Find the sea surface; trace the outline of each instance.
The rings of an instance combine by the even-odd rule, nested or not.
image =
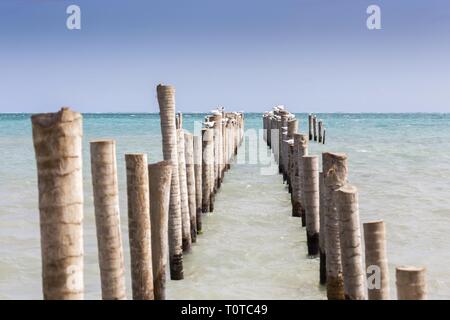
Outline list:
[[[349,157],[349,181],[359,189],[360,217],[362,222],[383,218],[387,227],[387,246],[390,269],[391,295],[395,297],[395,265],[408,265],[426,266],[427,270],[429,298],[450,299],[450,114],[337,114],[318,114],[326,126],[326,145],[310,143],[310,154],[319,154],[324,151],[345,152]],[[325,289],[318,284],[319,264],[317,259],[309,259],[306,254],[306,236],[298,218],[291,218],[290,198],[280,176],[269,169],[269,163],[274,162],[261,138],[262,114],[246,114],[245,127],[248,138],[240,149],[238,163],[233,164],[216,199],[215,212],[204,217],[204,233],[199,236],[192,253],[185,255],[185,280],[168,282],[168,299],[326,299]],[[37,178],[29,114],[0,114],[0,150],[1,154],[0,175],[0,299],[41,299],[41,267]],[[89,140],[107,138],[116,139],[122,230],[127,277],[127,295],[131,299],[130,260],[128,243],[124,153],[146,152],[151,163],[162,159],[159,114],[85,114],[83,151],[85,208],[84,212],[85,280],[85,297],[89,299],[101,298],[89,155]],[[184,127],[188,130],[199,130],[193,123],[203,119],[205,114],[184,114]],[[297,114],[302,132],[307,131],[307,114]]]

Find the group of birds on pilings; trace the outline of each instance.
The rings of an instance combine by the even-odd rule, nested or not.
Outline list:
[[[128,226],[131,266],[132,298],[138,300],[164,300],[166,296],[166,261],[170,259],[170,275],[173,280],[183,279],[183,253],[191,250],[191,244],[201,232],[201,214],[213,210],[213,199],[242,141],[244,118],[242,113],[230,113],[219,110],[212,115],[202,131],[202,136],[194,136],[182,129],[182,115],[175,116],[175,89],[171,86],[158,85],[157,92],[160,113],[164,161],[148,164],[146,153],[125,154],[128,212]],[[44,299],[84,299],[83,205],[84,201],[82,163],[82,115],[65,107],[58,112],[39,114],[31,116],[34,148],[37,166],[39,199],[43,295]],[[119,197],[115,140],[108,139],[90,141],[90,156],[102,299],[115,300],[126,299],[124,259],[119,208]]]
[[[309,140],[324,144],[325,144],[326,134],[326,129],[323,124],[323,120],[317,118],[317,115],[312,114],[308,114],[308,124]]]
[[[183,254],[191,251],[191,245],[202,231],[202,213],[213,212],[215,196],[222,184],[225,172],[230,169],[230,164],[237,154],[238,148],[242,142],[244,134],[244,114],[237,112],[224,112],[223,108],[219,108],[206,117],[203,126],[201,136],[194,136],[182,129],[183,119],[181,113],[176,114],[175,101],[175,90],[174,86],[158,85],[157,90],[158,101],[160,110],[164,160],[172,163],[172,171],[170,189],[170,201],[168,217],[169,231],[168,237],[169,243],[170,274],[172,280],[180,280],[184,278],[183,269]]]
[[[348,182],[348,157],[344,153],[322,152],[322,169],[320,173],[318,155],[308,155],[308,142],[311,138],[311,129],[309,135],[300,133],[298,120],[295,115],[289,112],[282,106],[276,106],[270,111],[263,114],[264,139],[274,155],[279,167],[279,173],[283,175],[283,181],[287,183],[292,203],[292,216],[301,218],[303,227],[306,227],[308,254],[311,258],[320,257],[320,283],[327,286],[327,298],[334,300],[386,300],[390,299],[389,273],[386,250],[386,238],[385,225],[382,220],[363,223],[365,251],[365,269],[362,260],[362,247],[357,188]],[[401,266],[396,268],[397,299],[406,300],[426,299],[427,293],[425,274],[426,270],[421,267]],[[311,124],[311,115],[307,121]]]

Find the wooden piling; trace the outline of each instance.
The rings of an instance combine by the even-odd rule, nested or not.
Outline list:
[[[200,234],[202,231],[202,176],[202,135],[198,136],[194,136],[193,140],[194,154],[194,167],[195,177],[196,199],[196,216],[197,234]]]
[[[126,165],[127,185],[128,213],[128,228],[130,249],[131,263],[132,294],[133,300],[154,300],[152,263],[151,240],[149,189],[149,184],[147,162],[147,154],[125,154]]]
[[[322,141],[324,145],[325,143],[326,134],[326,130],[324,127],[323,129],[323,136]]]
[[[310,142],[313,138],[313,127],[312,116],[313,118],[312,114],[309,114],[308,117],[308,128],[309,136],[309,140]]]
[[[172,168],[170,190],[169,223],[169,248],[170,272],[172,280],[180,280],[184,278],[183,273],[182,231],[182,221],[180,201],[180,189],[178,169],[178,161],[177,138],[175,119],[175,88],[171,86],[157,85],[157,92],[161,122],[162,144],[164,160],[170,161]]]
[[[165,300],[166,296],[165,287],[166,289],[166,266],[168,258],[169,248],[168,240],[169,224],[169,207],[171,195],[170,192],[170,187],[172,176],[173,166],[171,161],[163,161],[148,165],[150,203],[151,237],[152,264],[153,274],[154,300]]]
[[[324,188],[325,221],[326,260],[327,280],[327,297],[331,300],[345,300],[344,292],[341,257],[341,252],[339,230],[339,217],[332,196],[334,191],[345,185],[347,181],[347,157],[345,154],[331,153],[322,153],[323,174],[325,189]]]
[[[221,182],[221,174],[222,160],[221,162],[222,154],[222,115],[219,111],[213,114],[214,128],[214,179],[215,179],[214,183],[214,187],[215,193],[220,188]]]
[[[326,284],[326,247],[325,242],[326,244],[325,236],[326,238],[325,225],[325,206],[324,202],[325,202],[324,198],[325,190],[324,191],[325,186],[324,185],[323,174],[321,171],[319,174],[319,179],[320,201],[319,217],[320,223],[319,241],[320,259],[320,273],[319,280],[322,285]]]
[[[333,192],[333,197],[339,217],[339,224],[342,267],[344,284],[344,292],[346,300],[366,300],[365,283],[365,274],[362,259],[361,237],[358,200],[358,195],[356,187],[347,184]]]
[[[319,211],[320,200],[319,197],[319,165],[317,156],[302,156],[303,168],[303,194],[306,222],[307,241],[308,251],[308,255],[313,257],[319,255],[319,232],[320,228]]]
[[[323,136],[322,138],[323,128],[323,124],[322,120],[319,120],[318,123],[318,142],[321,143],[322,143],[322,140]]]
[[[389,273],[386,249],[385,224],[381,219],[380,221],[372,221],[363,224],[365,248],[365,262],[367,275],[368,291],[368,300],[390,300],[389,277]]]
[[[213,129],[206,128],[202,130],[202,213],[210,212],[212,204],[211,203],[212,188],[211,184],[213,183],[211,171],[214,169],[213,150]]]
[[[302,189],[303,187],[303,170],[302,157],[308,154],[308,136],[301,134],[294,134],[294,161],[295,171],[293,185],[293,193],[292,216],[302,218],[302,226],[306,226],[306,220],[303,201],[302,203],[303,193]]]
[[[191,239],[194,244],[197,238],[196,205],[196,184],[194,162],[193,137],[193,135],[185,131],[184,136],[185,147],[186,167],[187,186],[188,192],[189,212],[191,232]]]
[[[313,137],[314,141],[317,141],[317,117],[315,114],[313,117]]]
[[[74,112],[67,108],[62,108],[58,113],[35,114],[31,117],[34,147],[37,167],[39,198],[43,296],[45,300],[83,299],[84,295],[83,274],[83,190],[82,165],[82,117],[80,113]]]
[[[401,266],[396,268],[396,280],[397,294],[398,300],[427,300],[426,270],[426,269],[422,267],[406,266]]]
[[[178,168],[180,184],[180,198],[181,204],[182,226],[182,236],[183,252],[190,252],[192,244],[191,232],[190,211],[188,195],[187,176],[186,169],[185,146],[184,137],[184,133],[183,129],[177,129],[177,139],[178,161]]]
[[[125,299],[125,275],[120,222],[118,188],[115,140],[101,140],[99,141],[92,141],[90,144],[92,178],[98,246],[98,250],[102,292],[102,298],[105,300],[112,300]]]

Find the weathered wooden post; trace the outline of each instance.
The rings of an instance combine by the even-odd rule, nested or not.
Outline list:
[[[324,145],[325,143],[326,134],[326,130],[324,127],[323,129],[323,136],[322,141]]]
[[[319,212],[320,201],[319,196],[319,165],[317,156],[302,156],[303,168],[303,195],[306,220],[307,243],[309,256],[317,256],[319,253],[319,231],[320,227]]]
[[[125,288],[125,277],[124,262],[120,224],[119,204],[117,174],[116,155],[115,140],[101,140],[90,142],[92,178],[98,246],[98,250],[101,280],[102,294],[102,299],[109,300],[126,299]]]
[[[336,204],[336,208],[339,215],[340,240],[345,299],[348,300],[366,300],[365,281],[365,274],[362,259],[361,237],[357,188],[348,184],[333,192],[333,197]]]
[[[202,130],[202,178],[202,213],[210,212],[212,204],[211,203],[212,188],[211,183],[213,183],[211,176],[211,170],[213,170],[214,163],[213,156],[213,129],[206,128]]]
[[[194,136],[193,140],[194,154],[194,167],[195,177],[196,199],[196,218],[197,234],[201,234],[202,230],[202,187],[202,137],[201,135],[199,136]]]
[[[131,264],[132,294],[133,300],[154,300],[152,262],[151,239],[149,190],[149,184],[147,162],[147,154],[125,154],[126,163],[127,185],[128,209],[128,226],[130,248]]]
[[[293,182],[294,170],[294,139],[290,139],[289,141],[288,139],[288,158],[287,181],[289,189],[288,190],[290,194],[291,192],[291,203],[292,201],[292,193],[293,185],[292,187]]]
[[[308,116],[308,123],[309,137],[310,142],[313,138],[313,122],[312,117],[313,117],[311,113]]]
[[[313,137],[314,141],[317,141],[317,117],[315,114],[313,117]]]
[[[325,192],[324,187],[323,173],[320,171],[319,176],[320,204],[319,216],[320,224],[319,240],[320,254],[320,284],[324,285],[326,282],[326,245],[325,219],[325,201],[324,196]]]
[[[400,266],[396,268],[396,280],[397,294],[398,300],[427,300],[426,270],[424,267],[404,266]]]
[[[303,156],[308,155],[308,136],[301,134],[294,134],[294,161],[295,171],[293,187],[293,193],[292,216],[298,217],[302,217],[302,226],[306,226],[306,220],[304,208],[302,200],[303,194],[302,187],[303,181],[303,165],[301,160]]]
[[[347,181],[347,157],[345,154],[331,153],[322,153],[323,175],[324,181],[325,223],[326,259],[327,281],[327,295],[329,300],[345,300],[344,292],[342,270],[340,241],[339,230],[339,217],[332,196],[334,191],[345,185]]]
[[[384,221],[380,220],[378,221],[372,221],[363,224],[365,248],[365,258],[368,289],[368,300],[390,300],[389,285],[389,273],[386,250],[385,226]]]
[[[175,120],[175,88],[171,86],[158,85],[157,90],[158,100],[160,112],[163,154],[164,160],[170,161],[172,168],[170,190],[169,223],[169,255],[171,280],[180,280],[184,278],[183,273],[182,231],[182,221],[180,201],[180,189],[178,165],[177,134]]]
[[[83,299],[84,295],[83,274],[83,191],[82,164],[82,117],[80,113],[74,112],[67,108],[62,108],[59,112],[55,113],[36,114],[31,117],[34,147],[37,167],[39,198],[42,270],[43,297],[47,300],[76,299]]]
[[[319,120],[318,123],[318,142],[321,143],[322,143],[322,137],[323,139],[322,134],[323,130],[322,126],[323,128],[323,124],[322,120]]]
[[[148,165],[149,183],[150,205],[151,235],[152,266],[153,272],[154,296],[155,300],[165,300],[166,296],[165,290],[166,286],[166,264],[168,259],[169,247],[168,242],[169,206],[171,194],[170,193],[170,186],[173,170],[171,161],[162,161],[160,162]]]
[[[221,167],[222,163],[221,159],[222,153],[222,115],[220,112],[216,112],[213,114],[214,128],[214,172],[215,182],[214,187],[215,193],[220,188],[221,182]]]
[[[180,184],[180,199],[181,203],[182,225],[182,234],[183,252],[190,252],[192,243],[191,232],[190,214],[188,194],[187,178],[186,169],[185,147],[184,138],[184,133],[183,129],[177,129],[177,139],[178,161],[178,168]]]
[[[189,211],[191,236],[192,242],[196,242],[197,233],[196,210],[196,195],[195,182],[196,184],[195,175],[194,161],[193,140],[193,135],[185,131],[184,135],[186,164],[186,169],[187,185],[188,193]]]

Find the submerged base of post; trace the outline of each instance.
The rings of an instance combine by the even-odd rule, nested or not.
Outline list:
[[[337,276],[339,277],[327,277],[327,296],[328,300],[343,300],[345,299],[344,292],[344,283],[342,275]]]
[[[319,233],[315,233],[311,235],[309,234],[307,234],[307,239],[308,255],[311,257],[317,257],[319,254]]]
[[[326,266],[326,255],[324,251],[322,250],[320,250],[320,284],[324,285],[327,283]]]
[[[172,255],[170,258],[170,267],[171,265],[170,272],[171,280],[182,280],[184,279],[183,266],[183,254],[178,254],[180,255]]]

